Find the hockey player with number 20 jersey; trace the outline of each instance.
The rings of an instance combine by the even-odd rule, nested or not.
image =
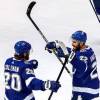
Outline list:
[[[59,58],[60,57],[68,57],[68,62],[72,64],[73,68],[73,80],[72,85],[73,83],[72,92],[72,99],[70,100],[93,100],[95,98],[99,97],[99,84],[100,84],[99,82],[97,70],[97,64],[96,57],[93,50],[87,45],[86,46],[87,34],[84,32],[79,30],[72,34],[71,39],[72,37],[72,47],[73,47],[72,49],[68,47],[65,46],[63,42],[59,41],[55,41],[49,42],[47,43],[46,48],[49,52],[50,53],[52,53],[52,50],[56,50],[55,51]],[[74,53],[74,56],[73,57],[69,56],[73,53]]]
[[[36,77],[34,73],[34,69],[36,69],[38,65],[38,61],[34,59],[29,61],[29,56],[31,48],[31,46],[28,42],[24,41],[19,41],[15,44],[14,49],[15,49],[15,53],[14,57],[8,58],[5,63],[5,95],[4,99],[7,100],[35,100],[35,98],[32,92],[32,90],[39,90],[46,91],[44,90],[49,89],[53,91],[53,92],[57,92],[57,91],[61,85],[57,82],[48,80],[46,81],[41,80],[37,78]]]

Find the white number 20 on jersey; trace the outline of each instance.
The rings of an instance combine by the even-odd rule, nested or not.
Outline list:
[[[9,72],[5,72],[5,86],[6,84],[5,88],[8,89],[12,89],[16,91],[20,91],[21,89],[21,83],[20,76],[19,75],[15,73],[11,74]],[[11,84],[8,84],[9,81],[11,81]]]

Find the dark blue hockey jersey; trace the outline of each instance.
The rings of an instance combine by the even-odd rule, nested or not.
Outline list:
[[[89,97],[91,98],[96,97],[100,96],[99,95],[99,82],[97,70],[97,64],[96,57],[93,51],[90,47],[88,47],[82,50],[78,51],[75,52],[75,56],[73,58],[70,62],[72,64],[73,68],[73,92],[75,92],[81,95],[82,94],[84,94],[86,97],[87,95],[89,100],[90,100]],[[57,48],[57,55],[60,57],[64,57],[64,54],[62,50],[60,49],[62,48]],[[72,50],[70,50],[72,49],[67,47],[66,51],[67,49],[69,53],[70,54]]]
[[[44,90],[44,81],[37,79],[34,74],[34,68],[38,67],[37,66],[37,61],[35,60],[33,60],[33,63],[30,63],[30,61],[15,60],[14,58],[10,58],[6,60],[5,65],[5,99],[8,100],[35,100],[34,96],[32,92],[32,90]]]
[[[100,0],[93,0],[93,4],[96,11],[96,13],[100,15]]]

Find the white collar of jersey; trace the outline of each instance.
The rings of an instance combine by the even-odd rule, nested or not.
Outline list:
[[[22,60],[18,60],[13,57],[13,60],[19,61],[23,61]],[[28,61],[30,60],[26,60],[24,61]]]
[[[18,60],[13,57],[13,60],[20,61],[22,60]]]
[[[90,49],[90,48],[91,47],[87,46],[83,49],[79,51],[82,52],[83,52]]]

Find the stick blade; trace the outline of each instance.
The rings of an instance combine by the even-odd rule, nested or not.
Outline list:
[[[35,1],[32,1],[29,5],[27,9],[27,13],[26,11],[27,16],[30,16],[31,11],[33,7],[36,3]]]

